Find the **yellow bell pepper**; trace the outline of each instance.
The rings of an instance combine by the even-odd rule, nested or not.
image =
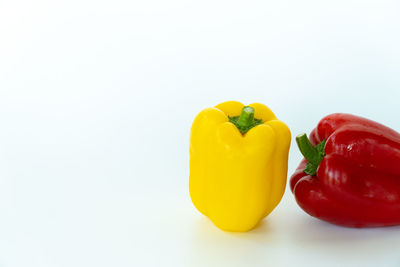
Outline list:
[[[287,172],[288,153],[290,145],[291,135],[289,128],[282,122],[278,120],[270,109],[263,104],[255,103],[245,107],[241,102],[229,101],[220,104],[213,108],[205,109],[198,114],[194,121],[191,129],[190,144],[190,168],[189,189],[192,202],[199,211],[206,216],[219,228],[226,231],[242,232],[251,230],[278,205],[285,191]]]

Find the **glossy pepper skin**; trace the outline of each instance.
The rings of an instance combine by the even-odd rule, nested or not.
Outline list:
[[[315,175],[309,175],[304,172],[308,159],[303,159],[290,181],[290,187],[295,196],[297,202],[302,209],[312,216],[331,223],[351,227],[372,227],[396,225],[400,224],[400,134],[389,128],[373,121],[353,115],[340,113],[330,115],[322,119],[310,135],[310,141],[313,147],[325,140],[326,142],[319,166],[313,166],[317,168]],[[297,136],[299,147],[303,146],[303,154],[310,158],[310,154],[307,147],[307,136]]]
[[[242,134],[229,118],[241,115],[244,104],[234,101],[229,101],[201,111],[194,120],[191,130],[190,143],[190,168],[189,189],[192,202],[199,211],[206,216],[219,228],[226,231],[244,232],[252,229],[277,206],[283,196],[286,184],[288,153],[291,136],[289,129],[284,123],[278,120],[270,109],[259,103],[248,105],[254,109],[254,118],[261,120],[259,124]]]

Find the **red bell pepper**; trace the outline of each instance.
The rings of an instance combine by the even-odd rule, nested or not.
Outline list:
[[[310,140],[305,134],[297,136],[296,140],[300,150],[305,157],[290,180],[290,186],[300,207],[310,215],[325,221],[335,224],[352,227],[372,227],[396,225],[400,224],[400,134],[393,130],[376,122],[355,115],[337,113],[327,116],[321,120],[317,126],[310,134]]]

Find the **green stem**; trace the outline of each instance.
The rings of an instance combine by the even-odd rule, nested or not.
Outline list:
[[[235,125],[239,130],[242,134],[244,134],[252,128],[260,124],[262,124],[262,120],[260,119],[254,118],[255,109],[254,108],[249,106],[246,106],[242,108],[241,115],[232,117],[228,116],[229,117],[229,121]]]
[[[301,134],[296,137],[296,141],[300,151],[304,157],[306,159],[313,164],[319,164],[319,155],[317,150],[311,143],[306,134]]]
[[[325,140],[316,146],[313,146],[308,138],[306,134],[301,134],[296,137],[296,141],[300,151],[304,157],[308,162],[304,172],[310,175],[315,175],[317,171],[318,167],[325,155]]]
[[[237,124],[242,128],[246,128],[250,126],[253,122],[254,116],[254,112],[255,112],[254,108],[249,106],[244,106],[246,107],[243,107],[240,117],[238,119]]]

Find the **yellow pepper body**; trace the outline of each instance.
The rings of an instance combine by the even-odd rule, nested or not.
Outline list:
[[[240,116],[244,104],[234,101],[229,101],[218,105],[214,108],[208,108],[199,113],[193,122],[190,139],[190,168],[189,189],[192,202],[199,211],[206,216],[219,228],[226,231],[247,231],[253,228],[278,205],[284,193],[286,184],[288,155],[291,136],[289,128],[282,122],[278,120],[270,109],[264,105],[257,103],[249,105],[255,111],[254,118],[262,119],[262,123],[252,128],[243,135],[236,126],[230,122],[228,117]]]

